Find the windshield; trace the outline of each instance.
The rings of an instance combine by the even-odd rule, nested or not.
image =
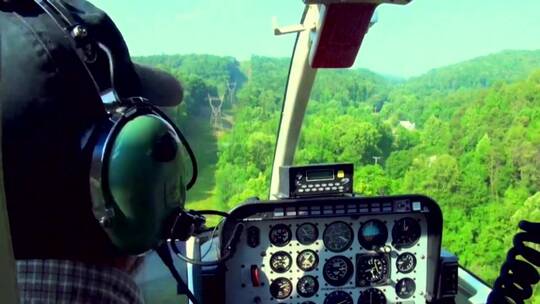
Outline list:
[[[354,67],[346,70],[322,70],[318,72],[295,156],[295,164],[350,162],[355,164],[355,191],[363,195],[385,195],[403,193],[429,194],[441,204],[445,220],[443,246],[458,256],[462,265],[492,284],[504,259],[517,223],[520,219],[540,220],[540,46],[539,2],[521,1],[510,6],[505,1],[438,1],[416,0],[406,6],[384,5],[377,10],[378,21],[367,35]],[[94,0],[94,4],[109,13],[123,34],[135,61],[167,70],[180,79],[185,89],[184,103],[168,112],[178,123],[192,145],[200,166],[198,182],[188,194],[187,208],[228,210],[253,197],[268,199],[272,165],[284,94],[295,35],[275,37],[272,31],[272,16],[277,16],[279,25],[298,24],[305,6],[301,0],[259,1],[248,0],[160,1],[116,1]],[[175,302],[175,283],[154,256],[155,273],[144,273],[145,296],[149,303]],[[535,303],[540,301],[538,288]],[[209,225],[219,220],[210,218]]]
[[[295,157],[295,164],[350,162],[355,164],[354,191],[369,196],[414,193],[430,195],[442,206],[444,218],[443,247],[458,256],[461,264],[491,285],[497,277],[520,219],[540,220],[540,41],[524,33],[524,25],[534,36],[540,32],[540,22],[523,13],[537,4],[521,3],[518,8],[505,10],[488,1],[449,3],[417,1],[403,9],[390,6],[380,7],[378,11],[379,22],[368,33],[353,70],[323,70],[318,72]],[[505,19],[503,27],[493,16],[503,14]],[[539,287],[532,303],[540,303]]]

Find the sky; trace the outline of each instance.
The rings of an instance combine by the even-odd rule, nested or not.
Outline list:
[[[406,6],[385,4],[378,7],[378,21],[367,34],[354,66],[369,69],[382,74],[404,77],[417,76],[430,70],[476,57],[511,49],[529,50],[540,49],[540,0],[507,1],[503,0],[414,0]],[[304,7],[303,0],[90,0],[94,4],[107,12],[121,30],[133,56],[160,54],[210,54],[235,57],[241,60],[247,60],[253,55],[284,57],[291,57],[295,35],[273,36],[272,17],[277,17],[279,26],[299,23]]]

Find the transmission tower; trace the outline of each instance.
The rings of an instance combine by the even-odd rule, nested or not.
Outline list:
[[[376,165],[378,165],[379,161],[382,157],[378,156],[373,156],[375,166]]]
[[[236,82],[233,82],[227,81],[227,87],[229,95],[230,100],[230,104],[233,105],[234,103],[234,95],[236,87]]]
[[[210,121],[214,129],[221,129],[222,115],[222,111],[223,99],[218,96],[212,96],[208,93],[208,99],[211,110],[211,114]]]

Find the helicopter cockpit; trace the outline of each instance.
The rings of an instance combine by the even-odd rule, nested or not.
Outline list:
[[[324,68],[346,68],[353,64],[365,34],[377,21],[374,9],[380,4],[406,4],[411,1],[355,0],[351,1],[305,0],[306,7],[300,24],[280,27],[274,19],[274,31],[276,35],[297,34],[284,100],[273,164],[269,201],[250,200],[233,209],[221,222],[218,232],[211,230],[189,240],[182,254],[173,242],[173,251],[187,262],[186,275],[190,291],[199,303],[293,303],[297,304],[410,303],[486,303],[491,287],[459,265],[458,257],[442,249],[443,215],[437,203],[426,196],[408,195],[369,197],[357,195],[353,192],[354,169],[351,163],[292,165],[304,117],[317,71]]]
[[[267,199],[252,198],[223,206],[220,211],[193,207],[186,222],[195,223],[192,235],[185,240],[169,239],[167,245],[173,260],[156,253],[148,253],[136,281],[151,295],[147,299],[149,303],[176,302],[198,304],[222,303],[229,304],[274,304],[399,304],[448,303],[469,304],[492,303],[521,303],[535,292],[532,287],[539,279],[540,256],[535,246],[540,242],[539,224],[527,222],[519,227],[524,230],[517,234],[500,275],[493,287],[461,265],[459,257],[443,248],[445,216],[440,205],[435,199],[423,194],[367,195],[356,193],[354,185],[361,178],[367,178],[366,183],[370,183],[369,176],[358,177],[353,158],[346,162],[298,163],[295,159],[302,139],[301,134],[317,74],[321,70],[350,68],[354,64],[366,34],[378,23],[377,10],[379,4],[405,10],[412,0],[303,0],[304,9],[299,24],[283,26],[273,19],[273,35],[296,35],[279,121],[278,132],[272,159],[267,160],[271,174]],[[231,123],[232,118],[225,117],[222,108],[227,95],[204,87],[204,80],[190,79],[204,90],[187,93],[208,102],[207,106],[215,132],[223,137],[221,123]],[[163,277],[167,278],[167,292],[175,296],[168,301],[151,297],[164,290]],[[230,92],[230,103],[232,108],[235,87],[241,83],[228,80],[225,91]],[[207,216],[220,216],[220,220],[205,222]],[[160,255],[166,267],[156,268]],[[235,188],[233,175],[226,186]],[[437,160],[433,158],[425,161],[430,165]],[[379,110],[375,104],[373,112],[377,115]],[[373,160],[377,163],[380,157],[374,155]],[[230,195],[230,200],[242,197]],[[255,153],[252,158],[263,157]],[[145,58],[151,64],[153,58]]]

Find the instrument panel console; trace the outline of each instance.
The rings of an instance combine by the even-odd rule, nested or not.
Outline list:
[[[360,303],[384,304],[389,303],[424,303],[432,298],[435,293],[441,242],[442,219],[440,209],[434,201],[425,196],[404,196],[368,198],[348,197],[333,197],[249,203],[236,208],[225,222],[219,240],[228,240],[241,227],[234,254],[224,265],[225,303],[355,304]]]

